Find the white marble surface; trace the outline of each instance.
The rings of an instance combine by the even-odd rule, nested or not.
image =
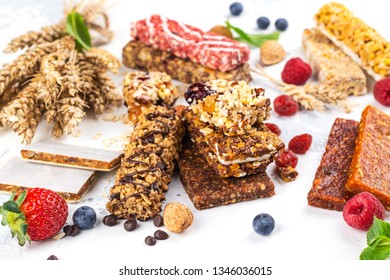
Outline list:
[[[91,205],[97,212],[99,220],[94,229],[82,232],[79,236],[58,241],[35,242],[22,248],[12,239],[7,229],[0,226],[0,260],[43,260],[53,253],[63,260],[109,260],[124,264],[132,262],[144,265],[154,263],[188,263],[219,264],[235,262],[242,264],[268,260],[300,261],[321,260],[328,261],[357,260],[361,251],[366,247],[365,232],[355,230],[346,225],[340,212],[325,210],[308,206],[306,196],[311,186],[315,171],[320,161],[331,125],[337,116],[359,120],[361,112],[368,103],[390,113],[390,109],[380,106],[370,93],[363,97],[349,98],[357,105],[349,115],[331,105],[326,112],[300,112],[292,117],[282,118],[272,114],[271,121],[277,123],[282,131],[282,139],[287,142],[295,135],[309,133],[313,135],[313,145],[308,153],[299,157],[298,171],[300,175],[295,182],[284,184],[274,175],[271,166],[268,171],[275,184],[276,195],[271,198],[263,199],[200,211],[193,207],[177,177],[173,180],[165,202],[179,201],[189,206],[194,213],[194,224],[182,234],[171,234],[168,240],[160,242],[154,247],[144,245],[144,238],[157,230],[151,222],[142,222],[134,232],[126,232],[121,225],[110,228],[103,225],[101,219],[106,213],[105,206],[109,189],[112,185],[114,172],[102,174],[92,189],[80,203],[70,205],[69,224],[73,212],[78,206]],[[123,0],[107,2],[113,4],[110,10],[111,21],[115,36],[112,43],[102,47],[121,57],[121,49],[129,39],[129,23],[154,13],[161,14],[207,30],[217,24],[223,24],[229,14],[228,7],[232,1],[209,1]],[[286,59],[296,56],[304,57],[299,43],[303,29],[314,26],[312,16],[327,1],[242,0],[244,11],[242,16],[231,18],[231,23],[241,27],[249,32],[259,32],[256,28],[256,18],[263,15],[270,17],[272,24],[280,16],[289,20],[289,29],[281,34],[280,41],[288,52]],[[62,13],[62,1],[10,1],[0,0],[0,50],[11,37],[31,29],[55,22]],[[123,124],[104,121],[103,117],[89,114],[80,127],[80,137],[66,136],[56,141],[104,148],[104,139],[120,136],[132,129]],[[386,1],[351,1],[342,1],[357,15],[374,27],[386,38],[390,40],[389,28],[390,20],[384,7]],[[262,237],[254,232],[251,225],[253,217],[262,212],[270,213],[276,219],[276,228],[270,236]],[[2,128],[0,132],[0,162],[5,154],[18,155],[21,146],[16,135]],[[279,93],[270,83],[254,75],[253,85],[265,87],[267,95],[273,100]],[[34,141],[50,138],[50,128],[42,119]],[[266,69],[277,78],[283,66],[284,62]],[[253,49],[251,59],[252,67],[259,61],[258,49]],[[9,61],[13,56],[0,53],[0,64]],[[126,112],[125,107],[115,109],[114,114],[119,115]],[[0,202],[6,201],[8,195],[0,194]],[[98,133],[104,134],[101,139],[92,139]],[[121,77],[116,78],[120,88]],[[118,150],[120,146],[109,147]],[[386,220],[390,221],[388,211]]]

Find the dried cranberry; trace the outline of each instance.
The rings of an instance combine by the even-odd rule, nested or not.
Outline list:
[[[292,151],[297,154],[303,154],[307,152],[305,151],[308,151],[311,145],[312,141],[312,136],[309,134],[301,134],[303,135],[298,135],[292,138],[289,143],[288,146],[288,148]]]
[[[197,101],[203,99],[207,96],[212,94],[216,92],[210,88],[203,83],[195,83],[188,87],[188,88],[184,94],[185,100],[186,98],[187,103],[191,105],[196,104]]]
[[[282,95],[275,98],[274,103],[274,110],[281,116],[290,116],[295,114],[298,110],[298,104],[291,96],[287,95]]]
[[[275,157],[275,163],[277,167],[281,168],[285,168],[290,166],[294,168],[296,167],[298,162],[298,158],[292,151],[288,150],[284,150],[283,152],[279,152]]]
[[[272,123],[265,123],[265,126],[272,132],[278,136],[282,135],[281,134],[281,131],[279,127],[276,124]]]

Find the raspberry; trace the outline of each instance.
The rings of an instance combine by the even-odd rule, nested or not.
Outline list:
[[[275,124],[271,123],[264,123],[267,128],[272,132],[278,136],[282,135],[281,134],[281,131],[279,127]]]
[[[368,230],[371,226],[373,222],[375,216],[379,219],[385,219],[385,208],[381,203],[375,196],[368,192],[363,192],[354,196],[348,200],[343,209],[343,217],[347,224],[354,228],[364,230]]]
[[[275,163],[277,167],[282,168],[291,167],[295,168],[296,167],[298,162],[298,158],[292,151],[288,150],[284,150],[283,152],[279,152],[275,157]]]
[[[281,75],[283,81],[288,84],[301,85],[302,85],[310,78],[312,74],[312,70],[310,65],[299,58],[292,58],[286,63],[282,72]]]
[[[303,154],[307,152],[310,147],[312,142],[312,136],[309,134],[301,134],[303,135],[298,135],[294,137],[289,141],[288,148],[292,151],[297,154]]]
[[[383,105],[388,106],[390,106],[390,77],[388,77],[376,82],[373,90],[374,98]]]
[[[275,112],[279,114],[281,116],[291,116],[295,114],[298,110],[298,104],[291,96],[287,95],[281,95],[274,99],[274,108]]]

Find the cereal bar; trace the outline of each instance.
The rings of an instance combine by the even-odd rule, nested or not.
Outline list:
[[[257,130],[256,126],[266,120],[270,118],[270,99],[264,96],[266,92],[261,88],[252,88],[244,81],[228,81],[222,79],[218,80],[214,80],[201,84],[195,84],[189,87],[185,94],[187,101],[191,103],[190,108],[194,114],[199,115],[201,121],[207,124],[213,129],[219,129],[226,135],[242,135]],[[194,100],[193,96],[200,96],[204,94],[204,98]]]
[[[357,137],[355,150],[350,169],[350,174],[345,186],[346,189],[354,193],[368,191],[377,197],[388,210],[390,210],[390,141],[389,137],[390,133],[390,116],[369,104],[363,112],[361,118],[359,126],[359,132]]]
[[[348,56],[329,39],[317,29],[313,28],[311,29],[305,29],[302,38],[302,45],[306,55],[312,67],[313,71],[318,77],[319,82],[339,91],[340,98],[344,98],[350,95],[361,95],[367,92],[366,83],[366,77],[359,65]]]
[[[240,177],[252,174],[264,172],[269,164],[273,161],[273,158],[277,152],[284,148],[284,144],[277,135],[271,132],[267,127],[262,125],[249,133],[243,135],[229,136],[225,135],[221,130],[213,130],[206,124],[200,120],[199,115],[194,114],[192,110],[187,110],[184,115],[188,125],[187,129],[190,137],[209,164],[220,177]]]
[[[130,138],[130,142],[125,149],[125,156],[116,175],[114,186],[110,190],[110,195],[108,203],[106,205],[107,210],[120,218],[124,218],[135,217],[140,220],[146,220],[153,217],[161,211],[162,202],[165,198],[164,192],[168,191],[168,188],[174,168],[174,163],[178,160],[183,130],[181,119],[176,113],[174,109],[162,106],[153,105],[144,109],[138,121]]]
[[[344,188],[347,181],[350,166],[354,152],[355,142],[358,132],[358,127],[359,123],[357,121],[337,118],[332,127],[328,139],[325,152],[322,157],[320,164],[317,169],[311,190],[309,191],[307,199],[309,205],[332,210],[342,211],[344,206],[347,201],[353,194]]]
[[[355,16],[342,4],[331,2],[322,7],[315,16],[316,23],[321,32],[331,40],[356,62],[360,64],[371,76],[378,80],[390,75],[390,43],[373,28],[369,26],[363,21]]]
[[[179,94],[177,88],[172,82],[170,76],[165,73],[161,72],[151,72],[135,71],[127,73],[124,79],[123,92],[126,103],[129,105],[133,104],[138,105],[152,105],[150,104],[159,105],[164,104],[168,105],[172,105],[177,98]]]
[[[165,72],[174,79],[186,83],[190,83],[205,82],[209,80],[222,79],[231,80],[243,80],[248,82],[252,80],[249,64],[245,63],[231,70],[224,72],[207,67],[191,61],[187,58],[181,58],[173,55],[171,52],[154,48],[138,40],[132,40],[123,48],[122,55],[122,60],[124,65],[130,68],[146,71],[156,71]]]
[[[179,163],[180,175],[180,179],[186,192],[196,208],[200,210],[238,202],[273,196],[275,194],[273,182],[266,173],[260,173],[239,178],[222,178],[210,168],[203,156],[199,153],[199,149],[188,140],[184,145],[180,157]]]

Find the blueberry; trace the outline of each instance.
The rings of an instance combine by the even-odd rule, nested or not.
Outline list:
[[[92,208],[88,206],[83,206],[75,210],[73,216],[73,220],[74,224],[82,230],[89,229],[91,229],[94,225],[95,224],[97,219],[95,210]]]
[[[275,25],[276,29],[281,31],[285,31],[287,29],[288,25],[288,24],[287,20],[283,18],[280,18],[276,20]]]
[[[259,29],[267,29],[270,24],[270,20],[266,17],[262,16],[257,19],[257,25]]]
[[[269,235],[273,230],[275,226],[275,222],[272,216],[268,214],[264,213],[257,215],[253,220],[252,226],[256,233],[260,234],[261,235]]]
[[[232,15],[237,16],[241,14],[243,9],[243,7],[241,3],[236,2],[230,5],[230,11]]]

